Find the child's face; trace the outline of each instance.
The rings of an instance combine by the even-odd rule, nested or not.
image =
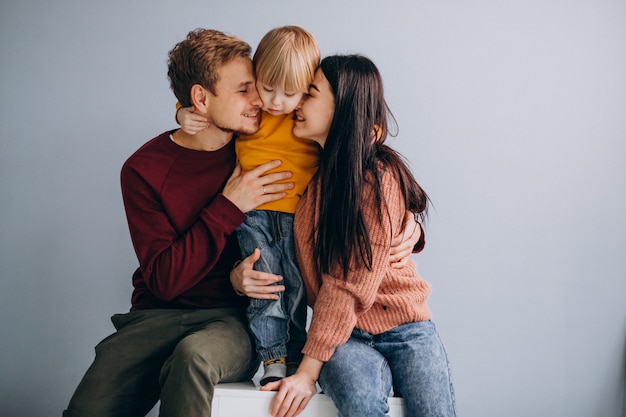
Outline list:
[[[257,81],[256,86],[259,94],[263,103],[263,110],[273,115],[279,115],[292,113],[302,98],[304,93],[302,92],[285,91],[281,89],[275,88]]]

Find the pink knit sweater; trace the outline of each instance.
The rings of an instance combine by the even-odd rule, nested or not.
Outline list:
[[[328,361],[338,346],[346,341],[355,327],[374,334],[379,334],[405,323],[431,319],[431,313],[426,303],[431,286],[419,276],[413,261],[409,261],[403,268],[396,269],[389,267],[389,251],[392,237],[401,234],[401,224],[405,214],[405,205],[396,180],[390,173],[385,172],[382,179],[383,194],[387,200],[387,209],[376,204],[371,184],[365,184],[364,213],[366,223],[369,229],[373,255],[373,267],[371,271],[360,263],[352,266],[348,275],[344,277],[342,268],[336,268],[333,274],[320,274],[313,258],[313,245],[312,232],[317,219],[318,203],[320,198],[333,198],[333,196],[322,195],[317,175],[310,183],[297,208],[294,225],[297,257],[307,292],[308,303],[313,309],[313,317],[303,352],[310,357],[323,361]]]

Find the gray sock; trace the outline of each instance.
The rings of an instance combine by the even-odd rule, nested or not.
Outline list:
[[[287,367],[285,363],[271,363],[267,364],[264,364],[264,373],[259,383],[263,386],[270,382],[281,380],[287,376]]]

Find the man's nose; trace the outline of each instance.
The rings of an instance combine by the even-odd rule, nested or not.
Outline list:
[[[263,106],[263,102],[260,97],[260,96],[255,88],[253,92],[253,96],[251,102],[254,106],[262,107]]]

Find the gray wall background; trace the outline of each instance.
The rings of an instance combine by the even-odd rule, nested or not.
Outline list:
[[[255,46],[267,29],[284,24],[301,24],[317,37],[324,55],[340,52],[361,52],[371,57],[383,72],[389,103],[400,125],[400,135],[390,143],[405,155],[435,204],[427,228],[428,248],[416,258],[421,273],[434,287],[430,304],[452,363],[461,417],[624,417],[624,385],[626,362],[626,219],[626,2],[601,0],[345,1],[340,0],[251,2],[223,1],[122,1],[90,2],[74,0],[2,2],[0,11],[0,414],[6,417],[59,416],[92,359],[95,344],[113,331],[109,316],[129,309],[130,275],[137,264],[129,238],[117,179],[122,163],[136,148],[162,131],[173,127],[174,102],[166,77],[166,52],[191,29],[208,26],[236,34]]]

